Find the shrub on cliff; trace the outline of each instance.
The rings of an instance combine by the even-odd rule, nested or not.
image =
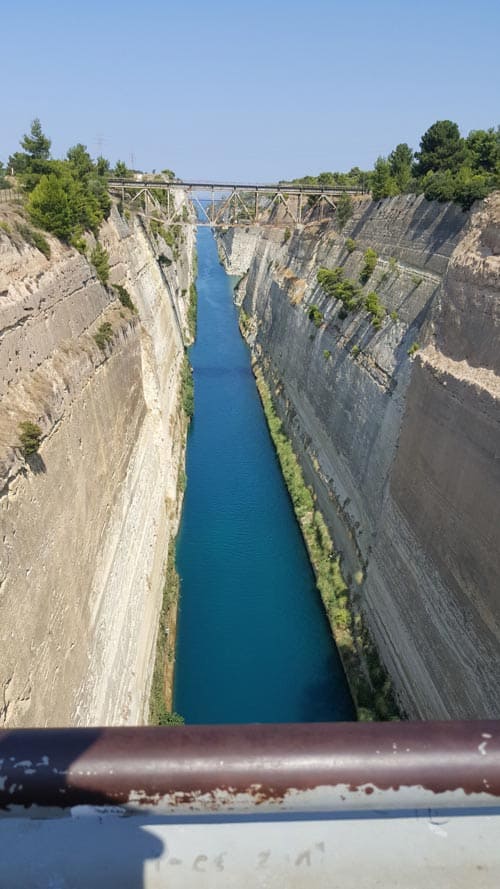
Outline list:
[[[194,413],[194,382],[192,369],[186,354],[183,360],[181,375],[181,400],[182,406],[187,418],[190,420]]]
[[[350,279],[344,279],[344,271],[342,267],[336,267],[331,270],[324,268],[319,269],[317,275],[318,282],[325,293],[330,296],[341,301],[343,305],[343,309],[345,313],[342,317],[346,317],[347,312],[356,310],[361,305],[361,290],[358,284]]]
[[[48,259],[50,259],[51,253],[50,245],[41,233],[32,229],[28,226],[21,223],[17,225],[17,229],[25,241],[27,243],[37,248]]]
[[[100,326],[97,332],[94,336],[94,340],[101,350],[104,350],[106,346],[113,338],[113,331],[112,326],[110,322],[103,322]]]
[[[52,233],[63,240],[68,240],[73,232],[73,217],[68,190],[61,179],[54,174],[42,177],[28,199],[27,207],[30,217],[34,223]]]
[[[27,457],[38,452],[42,433],[42,431],[40,427],[30,421],[25,421],[19,424],[20,435],[19,436],[24,456]]]
[[[336,217],[339,228],[342,230],[347,222],[353,214],[354,210],[353,202],[351,196],[347,194],[343,194],[339,199],[337,203]]]
[[[113,289],[114,289],[122,305],[133,313],[137,313],[137,310],[132,300],[128,291],[124,286],[120,285],[113,285]]]
[[[377,293],[373,291],[368,293],[365,299],[365,307],[371,316],[371,322],[374,328],[378,330],[381,326],[386,313],[386,308],[381,304]]]
[[[197,326],[197,310],[198,298],[196,286],[192,281],[189,291],[189,300],[187,316],[189,331],[193,340],[195,339]]]
[[[91,254],[90,259],[91,263],[94,265],[98,278],[103,285],[107,284],[109,277],[109,255],[103,246],[98,241]]]
[[[316,327],[320,327],[323,322],[324,318],[322,313],[317,306],[313,304],[309,307],[308,312],[308,318],[313,321]]]
[[[364,258],[364,264],[361,270],[360,275],[360,280],[363,285],[368,281],[372,274],[376,266],[378,257],[377,253],[373,249],[369,248],[365,251]]]

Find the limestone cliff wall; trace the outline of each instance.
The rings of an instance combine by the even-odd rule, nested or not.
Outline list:
[[[10,221],[12,233],[0,230],[0,435],[0,721],[2,725],[131,724],[145,721],[168,544],[177,522],[176,483],[183,456],[184,421],[178,406],[180,368],[183,357],[182,315],[179,310],[189,285],[192,237],[189,231],[178,262],[170,267],[167,278],[155,258],[155,247],[137,219],[127,223],[114,208],[99,237],[110,254],[111,282],[127,287],[138,313],[123,308],[112,288],[102,287],[86,257],[50,238],[50,261],[15,235],[15,211]],[[19,447],[18,424],[26,419],[40,425],[43,435],[39,454],[25,460]],[[93,337],[104,322],[112,324],[112,341],[101,350]]]
[[[421,197],[400,197],[380,202],[361,201],[343,233],[335,230],[335,221],[294,232],[286,243],[283,229],[232,229],[222,236],[221,254],[233,274],[245,274],[239,289],[253,353],[272,385],[277,409],[291,438],[342,556],[344,572],[351,585],[354,606],[362,609],[402,705],[410,716],[429,718],[493,716],[500,711],[500,514],[500,424],[498,371],[500,312],[499,195],[493,195],[472,216],[451,205],[430,203]],[[375,290],[388,313],[379,331],[363,309],[342,318],[341,304],[323,293],[316,283],[317,268],[343,265],[347,277],[358,280],[366,248],[375,249],[380,257],[364,292]],[[323,313],[319,328],[307,316],[312,303]],[[350,236],[357,248],[349,254],[344,241]]]

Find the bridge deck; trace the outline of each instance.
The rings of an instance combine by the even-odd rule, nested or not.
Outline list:
[[[194,191],[230,191],[272,193],[281,192],[287,194],[318,195],[325,195],[338,196],[344,194],[356,195],[365,193],[362,188],[352,188],[341,186],[330,187],[310,186],[291,184],[216,182],[212,182],[204,180],[196,181],[175,181],[152,179],[145,179],[141,180],[114,178],[108,182],[110,189],[130,189],[139,190],[144,188],[165,190],[176,189]]]

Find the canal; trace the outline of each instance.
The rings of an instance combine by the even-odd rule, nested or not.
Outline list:
[[[214,238],[210,228],[198,228],[198,335],[189,355],[194,371],[195,411],[187,443],[187,485],[177,548],[177,565],[182,584],[178,625],[174,695],[174,708],[190,724],[326,721],[354,719],[354,711],[338,654],[335,648],[305,547],[280,470],[251,371],[249,351],[240,334],[230,280],[219,262]]]

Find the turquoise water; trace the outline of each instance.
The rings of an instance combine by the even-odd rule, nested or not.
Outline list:
[[[251,371],[248,348],[239,333],[230,280],[219,263],[214,238],[209,228],[198,228],[198,336],[190,353],[195,385],[195,412],[187,444],[187,485],[177,551],[177,565],[181,580],[174,695],[174,708],[190,723],[302,722],[354,719],[353,707],[307,555],[279,467]]]

